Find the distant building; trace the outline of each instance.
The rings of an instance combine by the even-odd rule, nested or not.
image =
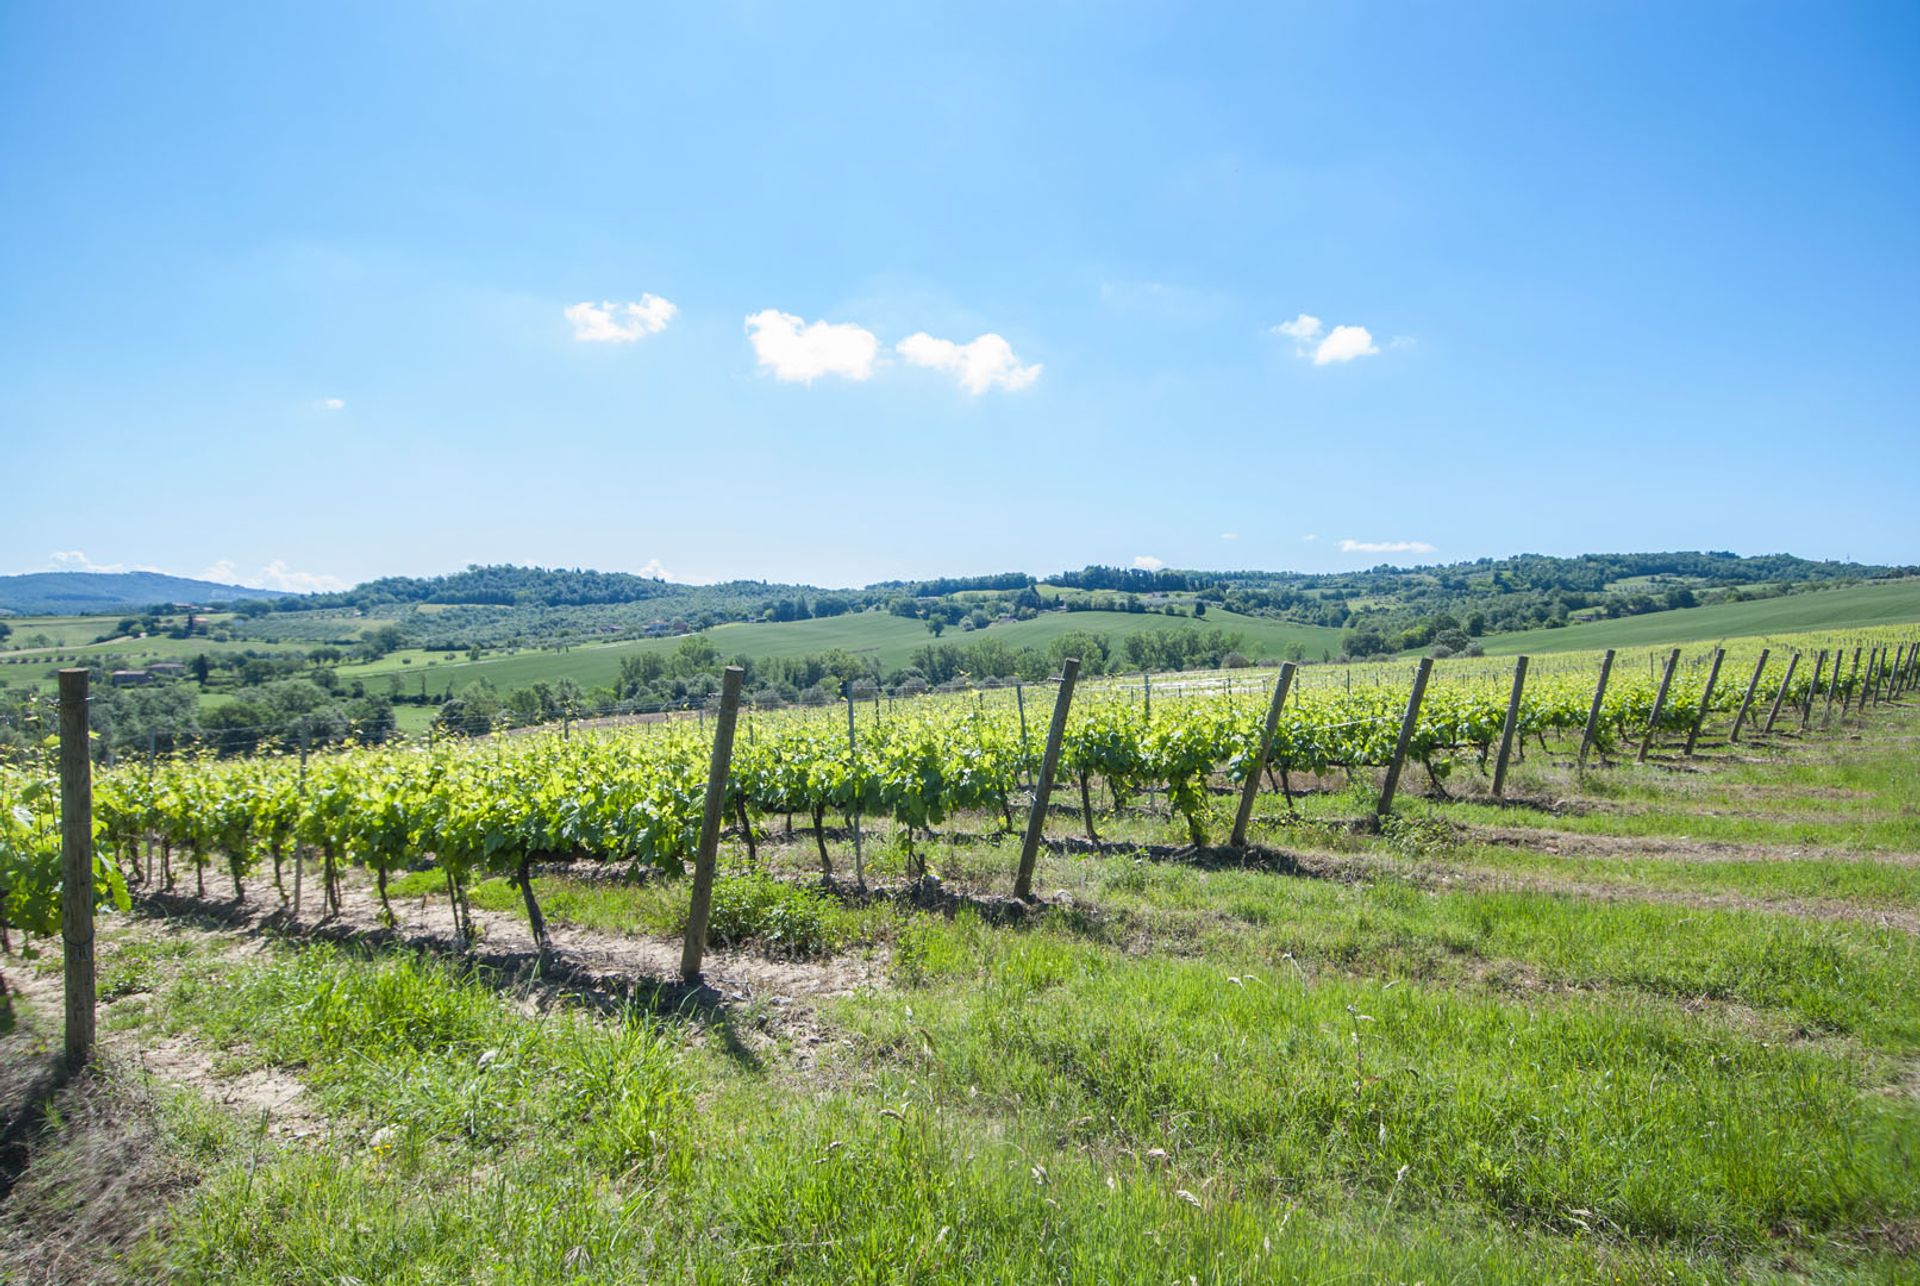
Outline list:
[[[143,669],[112,670],[110,678],[114,686],[119,687],[139,686],[150,683],[154,675]]]

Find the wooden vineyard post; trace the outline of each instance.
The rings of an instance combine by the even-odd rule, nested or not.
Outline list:
[[[1849,677],[1841,694],[1841,712],[1843,719],[1853,698],[1857,687],[1856,682],[1860,673],[1860,665],[1863,648],[1856,646],[1852,655]]]
[[[61,913],[64,954],[65,1023],[65,1056],[69,1065],[76,1068],[90,1057],[95,1036],[94,881],[91,774],[88,705],[88,672],[84,669],[60,669],[58,676],[59,699],[62,857]]]
[[[1418,663],[1413,686],[1392,757],[1387,770],[1376,812],[1378,818],[1385,818],[1390,812],[1407,752],[1417,725],[1418,715],[1432,668],[1432,658],[1423,656]]]
[[[1257,757],[1249,766],[1243,786],[1230,843],[1234,849],[1243,849],[1246,845],[1246,833],[1258,788],[1261,769],[1267,764],[1283,705],[1295,673],[1296,665],[1289,661],[1282,665],[1260,738]]]
[[[732,747],[744,670],[737,666],[727,666],[723,673],[723,684],[707,784],[682,961],[682,977],[688,983],[700,982],[702,961],[710,916],[715,865],[729,773]]]
[[[1709,712],[1711,699],[1725,655],[1724,649],[1716,648],[1713,657],[1709,674],[1694,721],[1689,729],[1682,754],[1687,757],[1691,756],[1700,731]]]
[[[1834,698],[1838,689],[1841,666],[1841,649],[1835,649],[1834,662],[1830,676],[1823,710],[1822,729],[1826,728],[1831,721]]]
[[[1495,798],[1501,798],[1518,719],[1529,660],[1524,654],[1516,658],[1513,683],[1509,703],[1503,724],[1493,780],[1492,793]]]
[[[1738,741],[1741,728],[1751,707],[1770,655],[1770,649],[1763,648],[1760,655],[1738,710],[1729,737],[1729,745]]]
[[[1681,655],[1680,648],[1674,648],[1671,652],[1657,689],[1655,703],[1637,755],[1637,761],[1644,763],[1653,740],[1665,706],[1672,679]]]
[[[301,910],[304,863],[304,848],[296,834],[294,841],[295,878],[293,902],[293,918],[298,921]],[[300,735],[298,786],[298,794],[304,808],[307,778],[308,736],[303,724]]]
[[[1787,692],[1791,684],[1800,655],[1796,651],[1790,658],[1787,670],[1762,730],[1764,735],[1770,735],[1783,704]]]
[[[851,818],[855,850],[855,863],[856,885],[860,890],[865,891],[863,839],[861,824],[861,816],[856,793],[856,802],[851,814]],[[857,771],[856,719],[853,696],[850,683],[847,690],[847,705],[849,762]]]
[[[1805,732],[1810,722],[1812,707],[1818,696],[1829,650],[1822,648],[1818,654],[1815,671],[1802,707],[1800,730]]]
[[[1039,845],[1043,834],[1047,808],[1057,769],[1073,690],[1080,662],[1078,658],[1067,658],[1063,661],[1060,683],[1022,849],[1015,885],[1015,896],[1024,900],[1031,898],[1032,881]]]
[[[1584,731],[1577,766],[1582,769],[1597,733],[1603,710],[1603,700],[1611,668],[1615,658],[1615,649],[1607,649],[1604,653],[1589,716]]]
[[[1016,702],[1019,720],[1022,761],[1029,790],[1033,784],[1032,770],[1029,757],[1029,734],[1024,704],[1023,685],[1016,682],[1015,687]]]

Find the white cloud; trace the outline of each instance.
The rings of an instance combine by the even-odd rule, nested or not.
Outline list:
[[[320,409],[336,412],[344,409],[346,405],[344,399],[336,397],[329,397],[320,400],[318,404]]]
[[[1238,533],[1226,532],[1228,533],[1221,533],[1219,538],[1224,541],[1236,541],[1241,538]]]
[[[1381,350],[1375,343],[1369,330],[1363,326],[1341,324],[1325,332],[1321,319],[1302,312],[1293,321],[1280,323],[1269,328],[1269,333],[1294,341],[1296,357],[1310,358],[1318,366],[1348,362],[1360,357],[1377,355]],[[1408,346],[1411,340],[1396,339],[1388,346],[1396,348]]]
[[[1312,533],[1302,535],[1302,541],[1309,542],[1317,541],[1319,538],[1318,534]]]
[[[878,352],[878,340],[873,333],[856,324],[819,321],[808,324],[802,318],[768,308],[746,318],[746,328],[759,365],[770,369],[778,380],[808,383],[824,375],[835,375],[861,382],[871,377]]]
[[[237,583],[238,571],[234,563],[228,559],[221,559],[198,573],[197,579],[227,584]]]
[[[1381,351],[1373,342],[1370,332],[1363,326],[1338,325],[1320,343],[1314,351],[1313,362],[1317,366],[1350,361],[1363,356],[1376,355]]]
[[[996,333],[985,333],[964,345],[919,332],[901,341],[895,348],[909,364],[941,370],[954,375],[960,385],[972,394],[978,395],[997,385],[1008,392],[1027,388],[1038,379],[1043,369],[1041,364],[1020,365],[1008,341]]]
[[[664,568],[659,559],[655,558],[647,561],[635,574],[641,577],[656,578],[663,581],[671,581],[675,579],[672,573]]]
[[[299,593],[327,592],[348,588],[347,582],[333,575],[293,570],[282,560],[277,559],[270,562],[248,581],[251,587],[275,589]],[[223,560],[218,566],[233,567],[230,562]]]
[[[1133,569],[1152,571],[1160,569],[1165,565],[1163,560],[1150,555],[1138,555],[1133,558],[1131,565]]]
[[[601,342],[624,343],[633,342],[662,332],[679,310],[670,300],[646,292],[638,302],[617,303],[604,301],[598,305],[584,301],[564,308],[564,315],[574,328],[573,338],[579,342]]]
[[[1388,541],[1361,541],[1350,539],[1342,539],[1339,543],[1340,550],[1344,552],[1387,553],[1434,553],[1437,547],[1427,542],[1410,540]]]

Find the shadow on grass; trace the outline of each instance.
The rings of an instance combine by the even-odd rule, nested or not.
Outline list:
[[[743,1069],[758,1072],[764,1063],[743,1041],[734,1024],[734,1011],[725,994],[711,985],[630,972],[612,973],[588,966],[557,945],[546,951],[489,949],[483,944],[464,948],[449,935],[384,927],[368,927],[330,918],[314,922],[295,921],[285,910],[258,911],[253,904],[204,900],[157,890],[134,899],[135,913],[211,931],[251,929],[292,944],[326,942],[372,956],[379,953],[408,952],[452,962],[501,993],[569,1000],[607,1016],[636,1013],[671,1022],[699,1023],[718,1035],[722,1049]]]

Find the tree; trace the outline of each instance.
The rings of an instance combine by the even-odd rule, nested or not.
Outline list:
[[[201,653],[196,656],[190,665],[191,672],[200,686],[204,688],[208,684],[210,672],[210,660],[206,653]]]
[[[1207,604],[1205,600],[1196,599],[1193,608],[1193,615],[1195,619],[1203,619],[1207,611]]]
[[[12,633],[11,627],[4,622],[0,622],[0,641],[7,639]]]
[[[940,637],[946,626],[946,621],[942,616],[929,615],[926,622],[926,629],[936,638]]]

